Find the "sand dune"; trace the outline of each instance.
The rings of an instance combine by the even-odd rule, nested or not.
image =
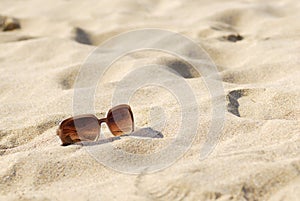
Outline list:
[[[294,0],[264,1],[233,0],[199,1],[131,1],[127,0],[107,1],[40,1],[36,0],[18,1],[2,0],[0,6],[0,118],[0,200],[223,200],[267,200],[271,201],[284,200],[298,200],[300,190],[300,89],[300,48],[299,1]],[[173,56],[149,51],[143,51],[127,55],[112,65],[102,82],[103,88],[98,88],[95,94],[95,105],[97,117],[103,117],[110,107],[114,90],[126,73],[144,65],[154,63],[166,66],[168,72],[185,79],[194,91],[198,103],[201,119],[200,126],[192,146],[181,158],[168,168],[152,174],[142,173],[135,175],[120,173],[98,162],[80,145],[62,147],[56,132],[59,121],[72,115],[74,111],[73,107],[74,87],[77,75],[89,54],[102,42],[121,33],[142,28],[159,28],[171,30],[185,35],[198,43],[207,51],[219,70],[223,82],[227,107],[225,124],[219,142],[210,157],[199,161],[200,151],[211,123],[211,97],[202,78],[191,66]],[[162,129],[163,138],[149,138],[127,137],[99,145],[104,151],[109,149],[112,144],[115,149],[137,154],[146,154],[155,153],[171,143],[180,124],[180,109],[172,94],[154,86],[139,89],[132,98],[130,104],[135,115],[137,127],[144,128],[155,124],[157,130]],[[14,25],[7,29],[9,23],[18,23],[19,27]],[[106,137],[111,137],[110,133],[104,128]]]

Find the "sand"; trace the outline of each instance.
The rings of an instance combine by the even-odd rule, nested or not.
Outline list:
[[[163,0],[151,1],[94,1],[39,1],[35,0],[21,1],[1,0],[0,7],[1,22],[0,44],[0,200],[220,200],[266,200],[270,201],[289,200],[299,200],[300,196],[300,57],[300,2],[296,0],[262,1],[255,0],[225,1],[220,0],[210,1],[167,1]],[[187,81],[194,90],[202,118],[192,146],[182,157],[169,167],[154,173],[126,174],[115,170],[98,162],[80,145],[62,147],[60,140],[56,135],[57,122],[74,114],[73,105],[74,87],[77,75],[89,54],[105,40],[124,32],[144,28],[159,28],[178,32],[192,39],[206,50],[215,63],[222,78],[227,107],[225,124],[216,148],[205,160],[199,160],[200,150],[211,122],[211,99],[201,77],[192,73],[186,74],[188,66],[184,64],[176,73]],[[126,138],[98,145],[103,151],[108,150],[110,145],[128,152],[138,154],[148,154],[164,148],[174,138],[180,122],[176,100],[171,94],[154,86],[139,89],[130,101],[135,117],[137,127],[144,128],[153,125],[157,120],[157,129],[164,127],[162,131],[164,138]],[[103,117],[111,105],[111,98],[114,88],[122,78],[122,74],[138,62],[142,64],[154,61],[167,65],[171,64],[176,67],[176,58],[154,54],[146,51],[126,56],[114,64],[109,75],[103,81],[105,90],[97,91],[95,106],[98,117]],[[166,125],[160,125],[160,108],[165,108]],[[149,108],[159,108],[153,111],[149,118]],[[105,135],[111,137],[106,128]]]

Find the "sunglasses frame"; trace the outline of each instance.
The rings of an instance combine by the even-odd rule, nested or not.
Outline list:
[[[131,132],[135,131],[134,130],[134,117],[130,106],[126,104],[121,104],[110,109],[107,113],[105,118],[102,118],[98,119],[95,115],[91,114],[87,114],[79,115],[65,119],[59,123],[59,126],[57,130],[57,134],[60,138],[63,144],[62,145],[64,146],[72,144],[83,141],[86,141],[81,139],[80,139],[79,135],[76,132],[78,139],[74,140],[70,138],[72,137],[65,137],[68,135],[65,133],[63,133],[63,126],[70,121],[73,121],[77,119],[84,118],[93,118],[98,121],[99,127],[99,133],[95,139],[95,140],[92,141],[97,141],[99,138],[101,131],[101,124],[105,122],[110,131],[114,136],[120,136],[121,135],[116,135],[113,133],[115,132],[111,130],[109,119],[108,119],[111,114],[112,114],[114,110],[123,109],[123,108],[128,110],[130,114],[132,125]],[[76,130],[76,126],[75,124],[75,128]]]

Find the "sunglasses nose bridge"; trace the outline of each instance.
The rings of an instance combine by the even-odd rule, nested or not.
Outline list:
[[[103,119],[98,119],[98,122],[101,127],[102,122],[103,123],[106,123],[107,121],[107,119],[105,118],[101,118]]]

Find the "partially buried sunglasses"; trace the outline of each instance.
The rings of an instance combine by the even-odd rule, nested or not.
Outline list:
[[[102,123],[106,123],[109,129],[113,135],[118,136],[130,133],[134,131],[134,120],[132,111],[129,105],[123,104],[124,105],[119,105],[110,109],[108,113],[106,118],[99,119],[94,115],[90,114],[77,116],[66,119],[61,122],[57,131],[57,134],[60,138],[63,144],[64,145],[68,145],[76,143],[82,141],[96,141],[99,137]]]

